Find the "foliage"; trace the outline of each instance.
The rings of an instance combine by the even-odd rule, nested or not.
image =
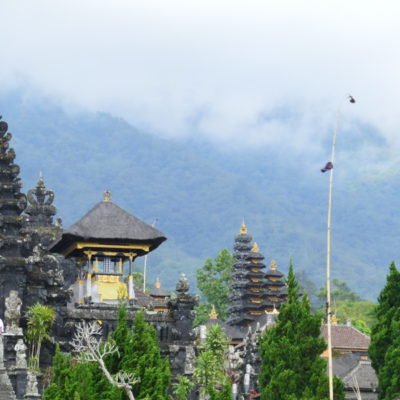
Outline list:
[[[376,320],[375,315],[375,310],[376,304],[370,301],[362,300],[358,301],[344,300],[340,300],[335,302],[334,306],[334,310],[335,314],[339,321],[344,323],[349,320],[351,321],[353,326],[365,334],[370,335],[371,333],[371,329]]]
[[[174,384],[174,394],[176,395],[176,399],[179,400],[187,400],[192,388],[193,384],[186,376],[180,376],[178,380],[178,383]]]
[[[232,273],[232,268],[234,259],[232,255],[227,249],[223,249],[216,257],[214,263],[209,257],[205,262],[202,268],[197,270],[197,285],[203,296],[206,301],[206,304],[202,304],[197,310],[195,325],[198,325],[207,320],[208,316],[207,312],[211,311],[211,305],[214,305],[218,314],[220,320],[225,320],[228,315],[229,296]]]
[[[151,325],[144,321],[144,312],[138,312],[136,316],[133,330],[128,326],[127,311],[124,305],[120,305],[119,316],[117,327],[108,340],[111,344],[118,347],[119,351],[108,356],[104,359],[109,372],[114,376],[122,370],[142,379],[132,387],[136,400],[166,400],[170,374],[168,360],[161,357],[160,350],[155,330]],[[79,363],[69,355],[61,353],[58,347],[53,359],[52,378],[50,386],[45,390],[45,400],[74,400],[74,396],[78,396],[82,399],[89,400],[105,399],[110,400],[123,400],[127,398],[121,390],[112,386],[105,378],[100,368],[94,363]]]
[[[320,356],[326,347],[324,340],[320,336],[321,321],[319,316],[311,314],[308,296],[299,296],[299,287],[294,274],[291,262],[287,279],[288,291],[288,302],[282,306],[275,326],[265,332],[261,339],[261,355],[262,361],[259,379],[262,399],[267,400],[311,399],[320,400],[328,398],[328,379],[326,373],[326,362]],[[335,379],[335,399],[344,399],[344,393],[343,386],[339,380]]]
[[[65,354],[60,351],[58,346],[53,360],[52,382],[44,392],[43,400],[73,400],[77,399],[94,400],[101,398],[109,400],[123,400],[123,392],[113,387],[105,380],[101,371],[97,364],[89,363],[77,363],[69,354]]]
[[[39,370],[39,361],[42,342],[50,339],[49,333],[55,320],[55,313],[54,309],[48,306],[37,303],[29,308],[26,314],[27,320],[27,327],[28,325],[26,336],[27,340],[30,345],[30,350],[29,367],[34,370]]]
[[[397,399],[400,395],[400,311],[397,310],[391,324],[391,328],[393,336],[393,342],[387,349],[384,359],[384,363],[380,369],[378,377],[379,379],[379,400],[388,400]]]
[[[379,377],[379,399],[392,399],[395,394],[400,394],[400,381],[397,374],[400,370],[400,354],[398,350],[400,344],[399,340],[400,326],[400,274],[394,262],[390,266],[386,284],[379,295],[378,302],[375,312],[377,321],[372,330],[371,335],[371,343],[369,349],[369,353],[373,366]]]
[[[332,309],[337,318],[340,323],[345,323],[349,320],[355,328],[368,335],[371,333],[371,329],[375,322],[375,305],[372,301],[363,300],[358,294],[351,290],[347,282],[336,279],[333,279],[331,296],[332,302]],[[319,310],[324,311],[326,300],[326,286],[318,291],[317,295],[319,306]]]
[[[121,330],[117,329],[113,337],[120,349],[120,366],[125,371],[131,373],[140,380],[133,388],[133,392],[137,400],[145,399],[147,396],[153,400],[162,400],[167,399],[167,394],[170,378],[170,370],[168,360],[161,356],[159,345],[155,329],[144,320],[144,311],[136,313],[133,330],[127,330],[125,325]],[[120,314],[120,320],[124,316]]]
[[[195,381],[200,387],[203,394],[214,400],[223,400],[231,398],[230,380],[227,376],[225,369],[225,356],[227,349],[228,342],[220,326],[218,325],[214,325],[209,328],[205,342],[203,351],[197,356],[194,375]],[[227,387],[229,387],[229,397],[226,397],[227,393]]]

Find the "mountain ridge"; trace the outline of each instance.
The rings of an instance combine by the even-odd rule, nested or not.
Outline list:
[[[39,100],[32,101],[17,94],[11,96],[0,96],[0,110],[14,135],[11,143],[17,154],[16,163],[20,165],[25,192],[35,184],[40,170],[44,175],[46,184],[55,190],[58,212],[67,227],[77,220],[99,201],[104,190],[111,190],[114,202],[149,224],[157,218],[157,227],[166,234],[169,240],[149,256],[150,283],[158,274],[167,288],[172,288],[181,272],[186,272],[194,283],[195,268],[201,266],[207,257],[214,257],[221,248],[232,249],[234,236],[237,232],[244,216],[249,229],[266,257],[266,263],[275,258],[281,270],[286,271],[291,256],[297,270],[304,270],[318,285],[322,285],[325,273],[325,248],[328,177],[321,174],[313,160],[308,160],[305,154],[291,160],[290,153],[285,157],[285,149],[262,148],[254,150],[224,151],[209,144],[194,140],[165,139],[142,132],[125,121],[105,113],[66,112],[56,104]],[[395,216],[400,204],[395,188],[400,181],[399,175],[394,174],[375,182],[366,184],[367,175],[357,175],[353,180],[339,171],[335,178],[332,241],[332,276],[349,282],[353,290],[370,299],[374,299],[383,284],[389,263],[398,256],[396,234],[400,226]],[[143,268],[139,261],[137,269]]]

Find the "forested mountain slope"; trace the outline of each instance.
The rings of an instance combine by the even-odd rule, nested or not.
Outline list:
[[[193,278],[195,269],[209,256],[214,256],[222,248],[232,248],[234,236],[238,231],[243,218],[268,261],[276,259],[280,268],[286,272],[291,256],[296,270],[305,270],[309,278],[321,285],[325,272],[325,240],[328,176],[321,174],[318,168],[328,160],[322,159],[320,163],[308,158],[307,154],[293,158],[282,149],[264,148],[250,150],[245,147],[242,151],[217,148],[197,140],[168,140],[140,131],[123,120],[104,113],[69,112],[47,100],[26,98],[16,92],[0,95],[0,113],[8,123],[13,136],[12,144],[17,154],[16,162],[20,165],[25,192],[36,183],[39,172],[43,173],[47,186],[56,191],[55,203],[65,226],[69,226],[102,198],[102,192],[107,189],[111,191],[115,202],[148,223],[157,218],[157,227],[167,235],[168,241],[148,258],[151,280],[160,275],[164,287],[172,288],[182,271]],[[370,172],[338,173],[335,183],[333,223],[333,276],[348,281],[353,290],[373,300],[383,284],[390,261],[397,259],[400,227],[398,186],[400,182],[398,169],[392,169],[389,174],[374,176]],[[367,140],[376,141],[376,136],[368,132]]]

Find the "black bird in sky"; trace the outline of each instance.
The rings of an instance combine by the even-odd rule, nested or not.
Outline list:
[[[323,173],[328,171],[334,168],[333,167],[332,161],[331,163],[330,161],[326,163],[325,167],[321,169],[321,173],[322,171]]]

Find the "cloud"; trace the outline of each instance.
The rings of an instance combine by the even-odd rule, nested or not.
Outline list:
[[[297,151],[320,151],[332,129],[337,106],[347,93],[351,92],[358,100],[356,106],[342,109],[343,127],[356,123],[373,126],[393,148],[400,148],[398,131],[400,118],[397,108],[397,96],[400,91],[400,54],[397,48],[400,32],[397,16],[400,10],[399,2],[339,1],[309,1],[225,0],[179,1],[85,0],[35,1],[22,0],[2,4],[3,18],[0,37],[1,58],[0,69],[0,85],[4,88],[28,83],[48,95],[89,110],[109,111],[128,120],[140,128],[168,137],[186,137],[194,135],[220,143],[235,146],[285,146]]]

